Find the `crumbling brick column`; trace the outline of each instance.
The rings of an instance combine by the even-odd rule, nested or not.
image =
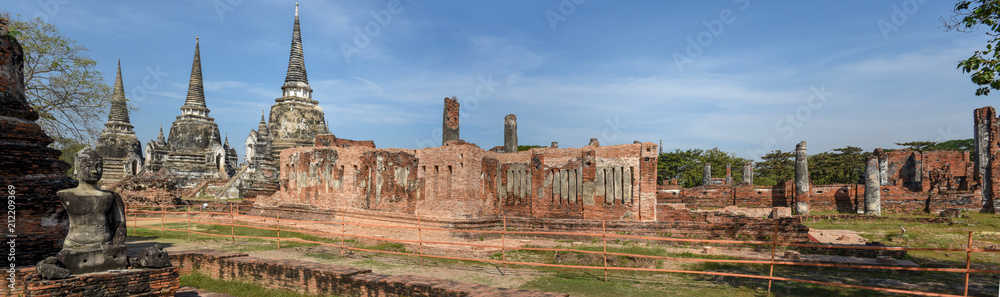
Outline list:
[[[6,194],[8,202],[9,223],[8,228],[14,230],[3,240],[15,243],[9,247],[13,254],[6,258],[15,266],[32,265],[49,256],[53,256],[61,250],[67,233],[68,221],[59,199],[55,194],[59,190],[76,187],[77,182],[66,175],[69,165],[59,160],[60,152],[47,146],[53,141],[35,121],[40,117],[31,107],[26,99],[23,72],[24,52],[17,40],[8,34],[7,20],[0,17],[0,186]]]
[[[552,142],[551,143],[550,148],[557,148],[559,147],[558,142],[554,141]]]
[[[810,184],[807,159],[806,145],[806,141],[801,141],[796,147],[795,156],[796,154],[795,177],[795,199],[794,210],[797,215],[807,215],[809,212],[809,206]]]
[[[706,185],[710,185],[711,183],[711,164],[709,163],[704,163],[703,170],[703,184]]]
[[[743,168],[743,181],[749,184],[749,185],[753,185],[753,170],[752,163],[744,163]]]
[[[446,98],[444,100],[443,124],[442,141],[442,145],[443,145],[450,141],[456,141],[460,139],[459,113],[460,109],[460,105],[456,100],[456,98]]]
[[[516,116],[513,114],[509,114],[505,117],[504,140],[504,152],[509,153],[516,153],[518,149],[517,129]]]
[[[864,204],[864,213],[868,215],[881,216],[881,192],[879,166],[877,156],[868,156],[865,169],[865,181]]]

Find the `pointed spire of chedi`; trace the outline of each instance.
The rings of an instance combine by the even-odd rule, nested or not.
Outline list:
[[[312,90],[308,83],[307,74],[304,61],[298,13],[298,3],[296,3],[296,7],[290,54],[288,67],[285,82],[282,88],[283,97],[298,97],[310,99]]]
[[[185,115],[188,114],[194,114],[207,117],[209,112],[205,102],[200,54],[200,42],[198,37],[196,37],[196,46],[195,51],[189,84],[188,93],[186,97],[185,103],[181,108]]]
[[[126,123],[130,123],[129,115],[127,109],[126,99],[124,95],[124,90],[123,83],[120,60],[118,62],[117,74],[111,103],[111,108],[109,113],[108,120],[110,122],[114,121]]]
[[[157,143],[164,145],[166,144],[166,141],[164,136],[162,127],[162,123],[161,122],[160,127],[159,134],[157,138]]]
[[[121,71],[120,61],[119,59],[116,80],[112,97],[108,120],[105,124],[105,133],[114,132],[119,133],[123,132],[128,134],[132,133],[133,126],[131,125],[127,108],[127,100],[125,97],[124,92],[123,81]]]

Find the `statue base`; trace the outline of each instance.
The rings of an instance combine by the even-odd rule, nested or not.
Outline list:
[[[11,289],[5,281],[3,286],[0,290],[0,296],[63,296],[67,295],[80,296],[141,296],[150,297],[154,296],[173,297],[179,288],[179,267],[170,267],[151,269],[146,268],[74,275],[66,279],[52,280],[41,279],[35,268],[30,266],[18,266],[16,270],[16,281]]]
[[[57,257],[62,264],[73,274],[81,274],[95,272],[106,272],[109,270],[120,270],[128,268],[127,247],[123,246],[102,246],[101,249],[89,250],[84,251],[65,249],[58,253]]]

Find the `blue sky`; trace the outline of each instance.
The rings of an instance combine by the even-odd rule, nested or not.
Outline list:
[[[985,44],[985,33],[944,32],[939,18],[950,16],[954,1],[898,0],[876,1],[620,1],[592,0],[422,1],[302,1],[299,8],[308,79],[335,135],[345,139],[374,140],[378,147],[416,148],[439,145],[443,98],[457,95],[462,106],[461,138],[487,149],[503,144],[503,115],[517,114],[520,144],[548,145],[557,140],[561,147],[580,147],[596,136],[604,145],[663,140],[664,150],[717,147],[753,159],[770,149],[793,150],[796,142],[808,140],[810,154],[846,146],[895,148],[894,142],[972,138],[972,109],[993,104],[988,96],[974,97],[975,86],[955,65]],[[144,144],[156,137],[161,122],[167,132],[186,96],[196,35],[200,38],[207,104],[221,129],[242,157],[244,140],[279,94],[287,66],[295,1],[231,0],[197,1],[111,1],[51,0],[7,2],[3,9],[23,16],[44,18],[88,48],[110,85],[114,80],[116,59],[121,59],[126,95],[140,109],[130,114],[137,135]]]

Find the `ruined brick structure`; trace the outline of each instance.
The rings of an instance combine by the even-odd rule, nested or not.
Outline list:
[[[460,140],[459,113],[460,109],[460,105],[457,101],[457,98],[450,98],[446,97],[444,100],[444,108],[442,126],[442,146],[450,141],[455,141]]]
[[[112,104],[105,127],[97,141],[95,149],[104,159],[103,177],[99,183],[103,184],[112,184],[139,173],[144,165],[144,159],[140,142],[133,131],[129,116],[122,78],[120,62],[119,60],[112,100]]]
[[[68,221],[59,199],[55,194],[59,190],[75,187],[78,183],[66,175],[69,165],[59,160],[60,152],[47,146],[53,141],[36,122],[39,116],[30,106],[25,96],[23,71],[24,53],[18,41],[8,33],[8,21],[0,17],[0,153],[0,185],[11,203],[7,209],[8,220],[13,215],[13,225],[8,226],[15,230],[11,239],[17,243],[13,261],[15,265],[32,265],[49,256],[54,256],[61,248],[68,229]]]
[[[898,213],[939,212],[952,207],[977,211],[983,206],[980,194],[971,183],[974,166],[968,152],[952,151],[938,151],[918,152],[905,149],[890,151],[876,149],[871,155],[874,163],[871,170],[879,196],[879,207],[870,206],[870,215],[882,212]],[[798,197],[808,194],[808,209],[822,211],[836,210],[842,212],[865,212],[865,184],[840,184],[818,185],[808,184],[808,189],[796,190],[798,184],[790,180],[775,186],[763,186],[741,183],[733,185],[715,184],[690,188],[684,188],[675,184],[660,185],[657,194],[659,203],[682,203],[690,208],[705,209],[723,208],[728,206],[751,207],[792,207]]]
[[[656,145],[651,143],[563,149],[539,148],[517,153],[499,153],[486,151],[473,144],[454,141],[445,146],[414,150],[398,149],[378,149],[362,146],[336,147],[309,147],[289,149],[282,153],[280,173],[281,191],[270,197],[258,197],[257,204],[261,206],[304,205],[326,209],[354,209],[448,218],[493,218],[504,212],[510,216],[537,218],[597,219],[655,221],[655,193]]]
[[[168,138],[164,141],[162,132],[156,141],[150,141],[146,146],[147,164],[145,170],[154,172],[164,168],[170,170],[179,178],[185,181],[181,187],[188,187],[203,179],[227,178],[235,172],[236,151],[228,147],[228,141],[223,143],[218,127],[213,118],[209,116],[210,111],[207,107],[204,93],[199,44],[196,38],[196,45],[187,97],[184,105],[180,108],[182,112],[172,124]]]

